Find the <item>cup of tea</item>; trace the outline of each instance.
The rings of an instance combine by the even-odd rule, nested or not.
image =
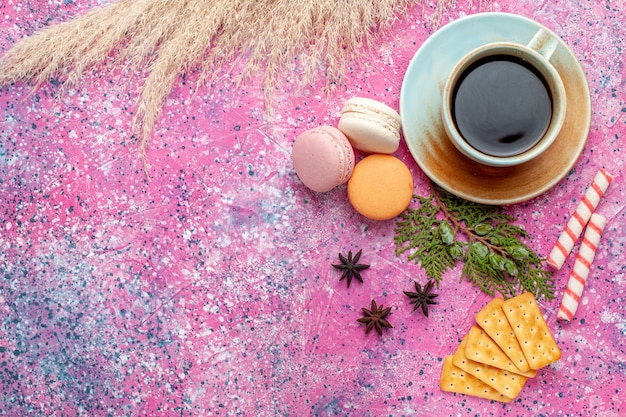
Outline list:
[[[479,47],[466,54],[454,67],[444,85],[442,101],[442,121],[448,136],[458,150],[470,159],[485,165],[503,167],[521,164],[539,156],[555,141],[563,125],[566,114],[566,94],[562,79],[550,60],[559,43],[556,35],[542,28],[534,36],[527,45],[508,42],[494,42]]]

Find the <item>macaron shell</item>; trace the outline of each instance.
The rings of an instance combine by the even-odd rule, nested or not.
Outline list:
[[[349,112],[367,114],[379,118],[393,130],[395,131],[399,131],[401,127],[401,118],[398,112],[389,106],[379,101],[367,98],[356,97],[346,101],[343,106],[342,112]]]
[[[339,181],[341,185],[347,182],[351,176],[355,165],[355,155],[354,150],[348,138],[338,128],[326,126],[323,126],[322,129],[325,129],[329,135],[333,138],[340,149],[341,156],[340,159],[341,165]]]
[[[370,118],[357,114],[347,114],[341,117],[338,127],[343,131],[350,140],[350,142],[354,148],[367,153],[381,153],[390,154],[398,150],[400,138],[399,133],[392,131],[385,125],[381,124],[378,120]]]
[[[394,218],[404,211],[410,203],[413,193],[413,180],[409,168],[401,161],[392,155],[380,154],[372,154],[357,163],[348,184],[348,198],[354,208],[365,217],[375,220],[386,220]]]
[[[354,152],[346,136],[336,128],[329,126],[322,126],[306,131],[297,136],[292,149],[292,161],[297,174],[301,181],[310,189],[317,192],[326,192],[344,183],[350,178],[355,162]]]
[[[348,138],[355,149],[370,153],[393,153],[398,149],[400,138],[401,120],[399,114],[389,106],[371,99],[363,98],[354,98],[349,100],[344,104],[338,127]]]

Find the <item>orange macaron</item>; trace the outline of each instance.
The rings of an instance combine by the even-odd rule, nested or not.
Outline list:
[[[357,162],[347,186],[349,200],[353,207],[365,217],[375,220],[386,220],[394,218],[404,211],[410,203],[413,193],[413,179],[408,167],[400,160],[394,156],[385,154],[373,154]]]

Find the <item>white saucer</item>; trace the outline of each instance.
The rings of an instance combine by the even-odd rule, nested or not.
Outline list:
[[[543,25],[524,17],[505,13],[480,13],[459,19],[438,30],[421,46],[410,62],[403,81],[400,97],[400,111],[404,137],[409,149],[418,165],[431,180],[451,193],[468,200],[485,204],[511,204],[521,202],[540,195],[554,186],[572,169],[583,151],[589,131],[591,118],[591,104],[588,84],[582,67],[568,46],[562,41],[553,56],[552,62],[564,81],[567,98],[567,113],[564,125],[559,136],[549,149],[536,159],[518,166],[504,168],[483,166],[462,155],[447,137],[441,122],[441,93],[446,78],[457,61],[470,50],[487,43],[498,41],[506,41],[526,44]]]

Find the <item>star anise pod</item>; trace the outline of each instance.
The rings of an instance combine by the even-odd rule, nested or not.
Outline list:
[[[410,304],[414,304],[414,311],[418,309],[421,306],[423,314],[428,318],[428,305],[439,304],[432,299],[438,297],[438,294],[432,294],[430,293],[434,285],[434,281],[429,280],[422,291],[420,284],[414,281],[416,292],[403,291],[406,295],[411,298]]]
[[[375,300],[372,300],[371,309],[362,308],[362,310],[364,317],[359,318],[357,321],[361,323],[367,324],[366,329],[366,334],[370,332],[374,327],[377,333],[382,336],[383,327],[389,328],[393,327],[386,318],[391,310],[391,306],[383,309],[383,305],[377,306]]]
[[[349,289],[351,282],[353,277],[362,283],[363,281],[362,277],[359,271],[365,269],[369,268],[369,265],[363,264],[359,264],[358,261],[361,255],[362,251],[361,248],[353,257],[351,251],[349,251],[347,258],[340,253],[338,254],[341,264],[332,264],[333,267],[337,269],[343,270],[340,280],[347,279],[347,285]]]

